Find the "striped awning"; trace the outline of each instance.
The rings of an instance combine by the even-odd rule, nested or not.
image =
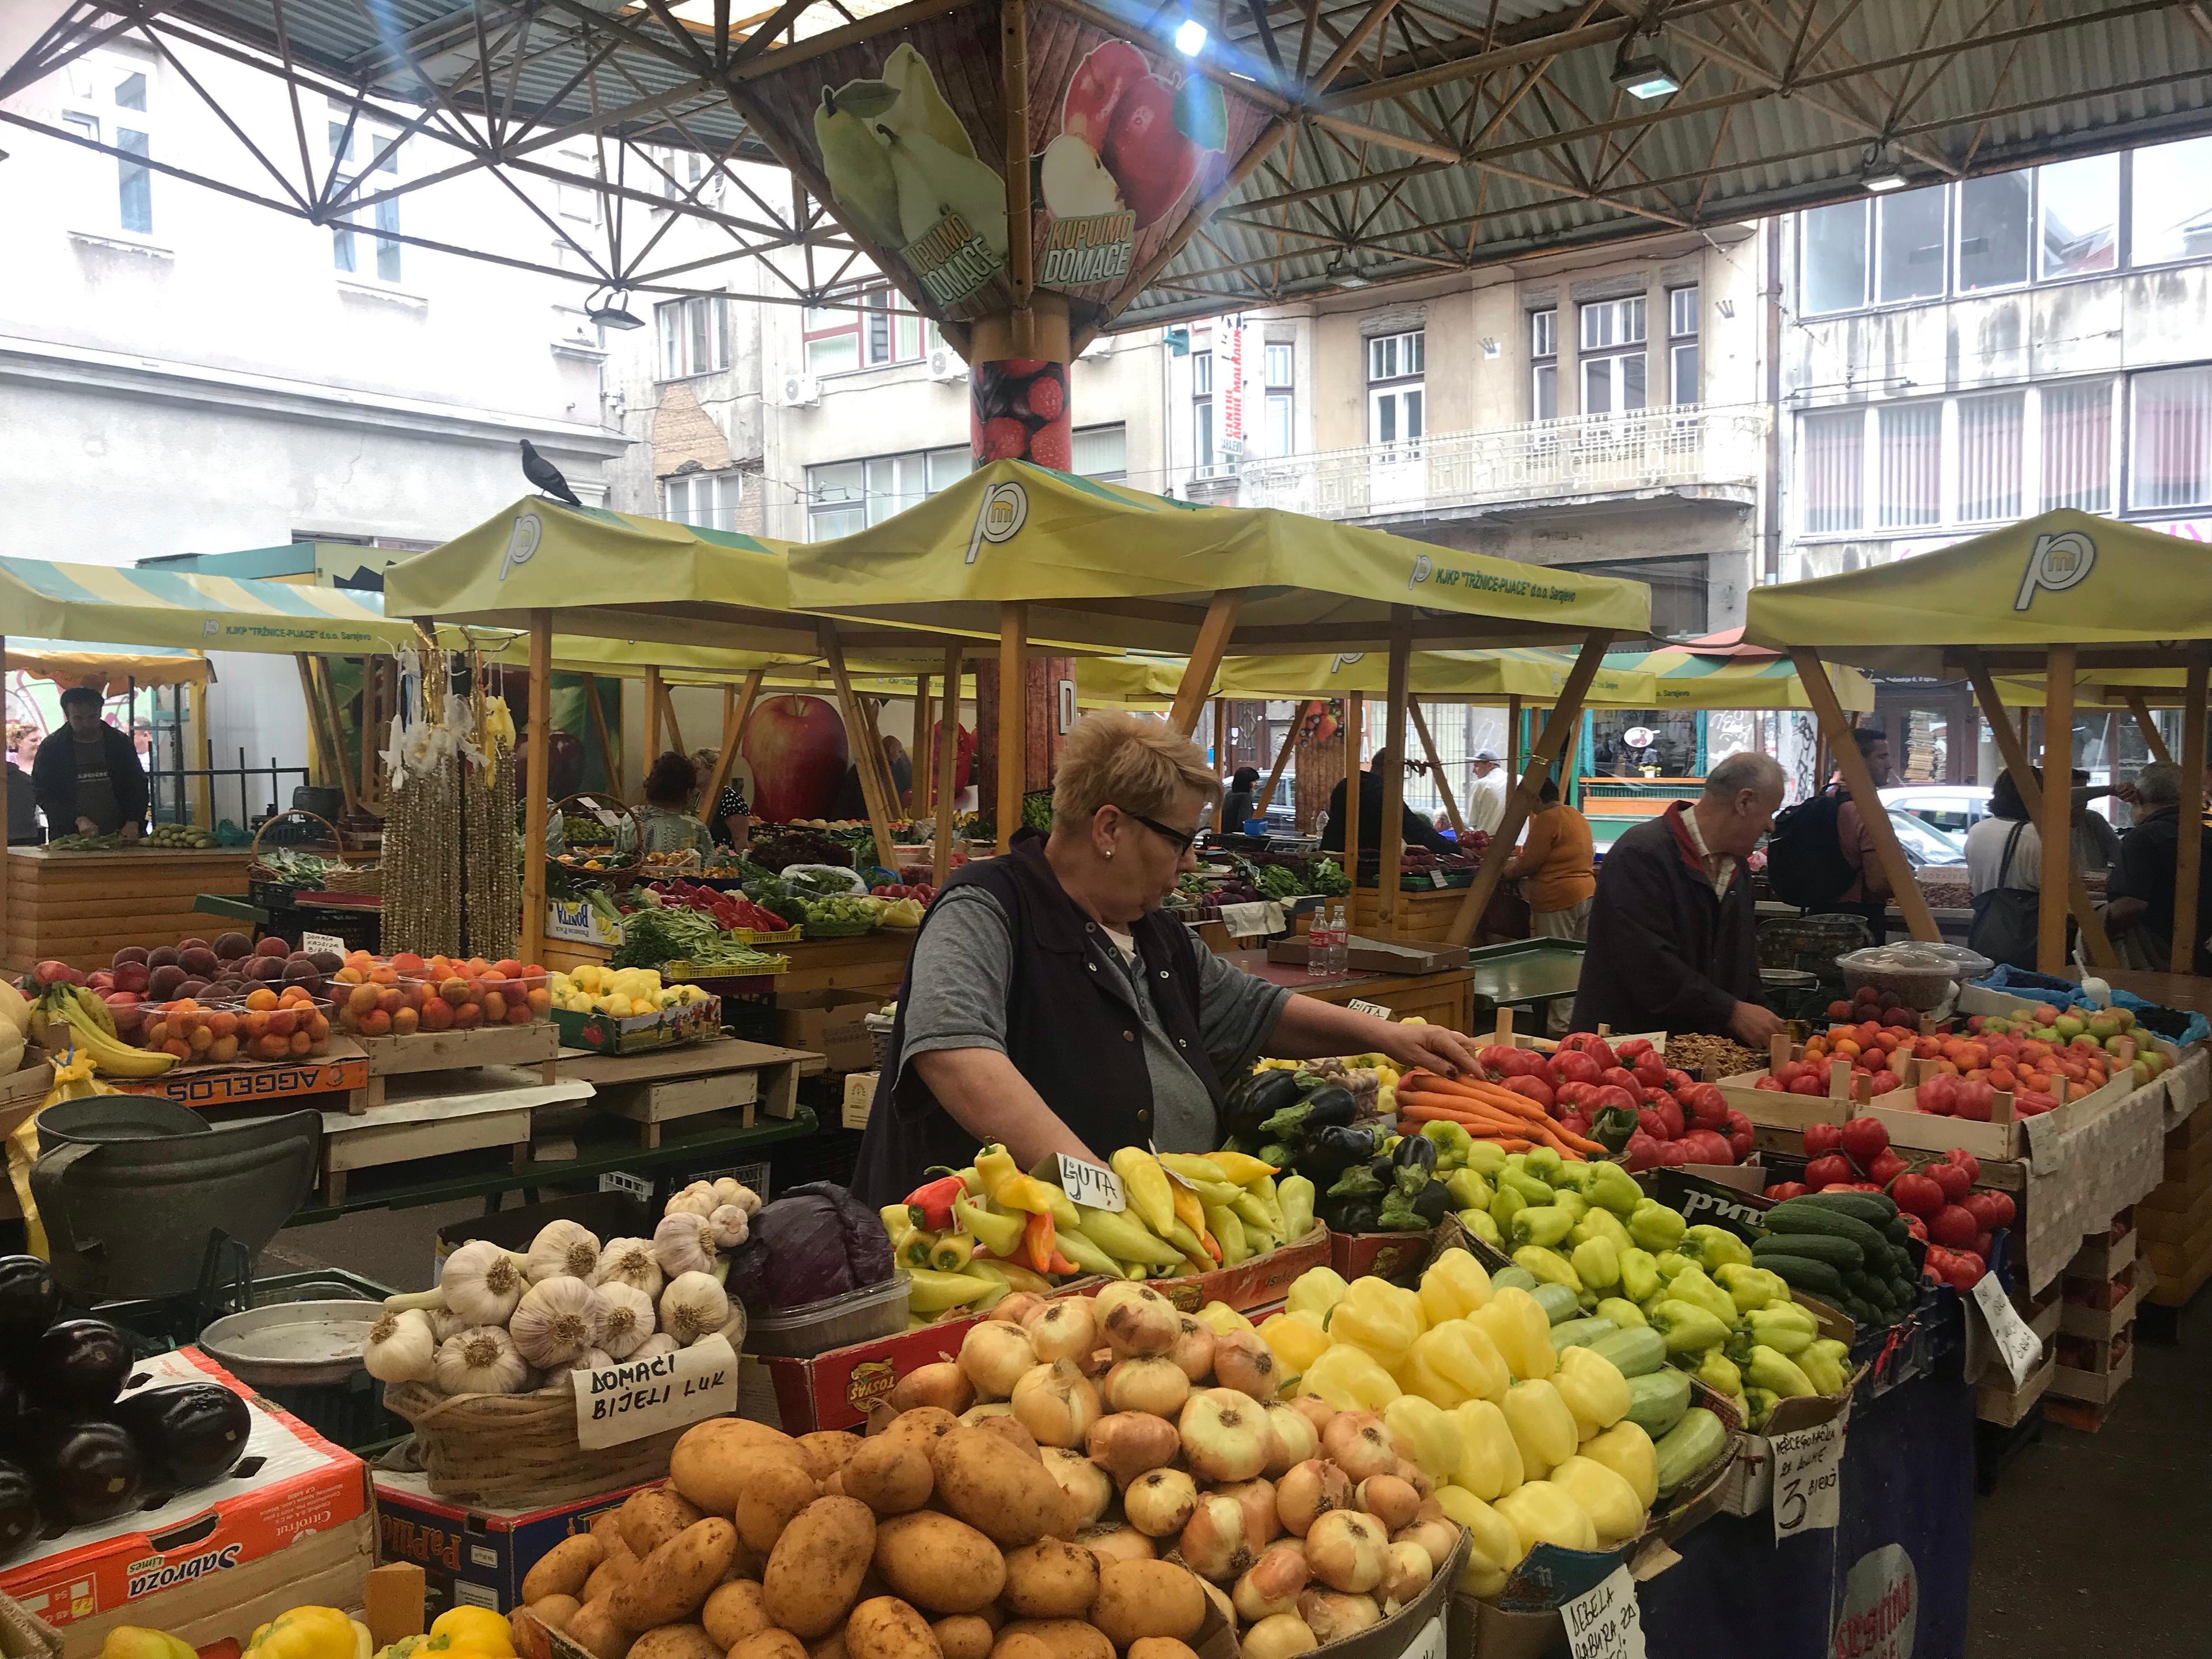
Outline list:
[[[9,629],[51,640],[125,646],[262,653],[359,654],[385,652],[415,638],[411,623],[386,617],[376,595],[300,584],[131,568],[0,558],[0,615]]]

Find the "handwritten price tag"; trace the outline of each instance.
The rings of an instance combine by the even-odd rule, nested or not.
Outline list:
[[[1358,999],[1351,999],[1346,1004],[1352,1011],[1385,1019],[1395,1019],[1395,1016],[1393,1011],[1383,1005]]]
[[[2067,1137],[2057,1111],[2033,1115],[2020,1120],[2027,1144],[2030,1159],[2039,1174],[2054,1174],[2065,1163]]]
[[[1415,1636],[1405,1650],[1401,1659],[1443,1659],[1446,1653],[1445,1620],[1440,1616],[1433,1620]]]
[[[1429,875],[1429,880],[1431,889],[1442,890],[1449,886],[1448,878],[1442,872],[1431,872]]]
[[[1593,1589],[1564,1605],[1562,1614],[1572,1659],[1644,1659],[1646,1649],[1635,1583],[1626,1566],[1620,1566]]]
[[[1110,1170],[1062,1153],[1059,1157],[1060,1185],[1073,1202],[1118,1214],[1127,1210],[1127,1197],[1121,1181]]]
[[[736,1411],[738,1383],[738,1358],[728,1341],[719,1334],[708,1337],[678,1352],[574,1374],[578,1442],[585,1450],[605,1448]]]
[[[2024,1383],[2041,1363],[2042,1342],[2019,1316],[1994,1273],[1986,1273],[1974,1285],[1972,1295],[2016,1389]]]
[[[301,948],[303,951],[313,953],[325,951],[342,956],[345,954],[348,948],[343,939],[334,935],[307,931],[302,933]]]
[[[1813,1530],[1834,1528],[1838,1525],[1839,1480],[1845,1433],[1844,1421],[1838,1420],[1769,1437],[1774,1460],[1773,1518],[1776,1542]]]

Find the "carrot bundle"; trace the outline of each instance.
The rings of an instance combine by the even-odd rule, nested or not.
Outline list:
[[[1604,1146],[1555,1122],[1540,1105],[1525,1096],[1479,1079],[1447,1079],[1433,1073],[1417,1071],[1407,1073],[1396,1086],[1401,1110],[1418,1105],[1449,1115],[1474,1129],[1475,1121],[1484,1122],[1486,1138],[1493,1138],[1499,1129],[1514,1136],[1552,1146],[1571,1159],[1606,1153]]]

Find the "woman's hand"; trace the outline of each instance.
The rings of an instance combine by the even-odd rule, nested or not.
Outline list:
[[[1384,1036],[1373,1044],[1374,1050],[1384,1054],[1403,1069],[1424,1068],[1449,1077],[1479,1069],[1475,1046],[1467,1036],[1443,1026],[1378,1021]]]

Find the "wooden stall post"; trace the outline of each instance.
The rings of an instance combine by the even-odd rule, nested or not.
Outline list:
[[[1389,643],[1385,744],[1391,763],[1384,769],[1378,851],[1378,933],[1388,938],[1395,933],[1401,885],[1401,865],[1404,848],[1404,781],[1406,775],[1406,733],[1411,648],[1411,623],[1395,617]]]
[[[1449,944],[1463,946],[1472,938],[1499,883],[1532,803],[1536,799],[1544,775],[1560,754],[1570,726],[1579,719],[1583,701],[1601,664],[1612,635],[1603,629],[1587,633],[1575,663],[1547,716],[1516,783],[1508,791],[1500,822],[1445,937]]]
[[[327,737],[321,727],[320,711],[313,696],[312,675],[307,653],[295,652],[295,658],[303,702],[307,705],[309,779],[313,784],[325,784],[339,757],[330,751]],[[4,676],[0,676],[0,685],[4,685]]]
[[[669,738],[669,748],[677,752],[689,755],[689,749],[679,724],[673,704],[672,688],[664,678],[659,690],[664,720]]]
[[[841,640],[834,623],[823,622],[818,631],[822,651],[830,672],[834,690],[844,722],[877,850],[878,863],[896,870],[889,817],[883,793],[880,768],[869,765],[866,745],[874,744],[879,759],[880,745],[873,728],[852,690]]]
[[[2208,663],[2203,647],[2194,647],[2186,672],[2182,736],[2180,814],[2179,818],[2174,917],[2169,970],[2179,975],[2194,972],[2194,949],[2202,932],[2195,923],[2200,898],[2200,850],[2203,825],[2207,723]]]
[[[2172,757],[2148,706],[2144,693],[2130,690],[2122,694],[2142,735],[2153,759],[2162,763],[2172,763]]]
[[[2032,774],[2029,757],[2012,722],[2007,719],[1992,676],[1984,663],[1977,660],[1969,669],[1969,680],[1984,715],[1990,721],[2002,761],[2013,777],[2031,821],[2040,817],[2043,795]],[[2079,871],[2074,871],[2069,860],[2068,902],[2082,931],[2087,953],[2092,964],[2100,968],[2119,967],[2118,959]]]
[[[918,817],[927,814],[929,797],[932,679],[927,673],[918,673],[915,678],[908,758],[913,781],[910,817]]]
[[[1357,890],[1364,738],[1364,695],[1354,691],[1346,697],[1343,732],[1345,745],[1345,790],[1344,868],[1348,884],[1347,917],[1357,917]]]
[[[1286,766],[1309,710],[1318,705],[1308,699],[1297,703],[1261,793],[1257,799],[1254,811],[1255,817],[1264,817]]]
[[[2067,963],[2065,894],[2071,862],[2072,732],[2076,650],[2073,645],[2054,645],[2047,649],[2043,758],[2043,808],[2038,817],[2041,839],[2040,891],[2038,908],[2037,969],[2045,974],[2063,974]]]
[[[552,621],[550,611],[539,608],[530,612],[530,650],[526,759],[526,792],[525,817],[520,947],[525,963],[538,963],[544,957],[547,908],[546,848],[550,795],[550,740]]]
[[[605,716],[599,675],[586,675],[586,705],[592,732],[601,750],[603,773],[607,781],[607,793],[619,803],[626,801],[621,775],[619,744],[615,740]],[[711,805],[712,790],[708,798]],[[618,689],[621,680],[615,681]]]
[[[1201,708],[1208,699],[1226,647],[1235,628],[1244,594],[1241,588],[1218,591],[1209,603],[1170,709],[1170,723],[1179,734],[1187,738],[1194,732]]]
[[[741,687],[736,690],[733,702],[729,687],[725,690],[725,720],[721,750],[702,798],[707,810],[711,813],[734,766],[744,732],[755,707],[764,679],[765,669],[748,670]]]
[[[1437,781],[1438,791],[1449,820],[1457,836],[1464,839],[1468,832],[1450,786],[1446,770],[1439,761],[1437,750],[1418,701],[1408,702],[1408,713],[1412,725],[1419,739],[1426,763]]]
[[[1522,698],[1517,695],[1509,695],[1506,700],[1506,726],[1505,769],[1509,777],[1518,776],[1520,769],[1520,743],[1522,715]]]
[[[949,875],[951,833],[955,802],[962,671],[962,647],[957,641],[946,644],[944,669],[945,697],[934,753],[936,782],[933,805],[933,888],[942,889]]]
[[[203,769],[209,767],[210,758],[208,730],[208,684],[204,683],[188,687],[186,752],[192,757],[201,761]],[[189,791],[193,822],[210,830],[215,826],[213,779],[204,776],[192,779]],[[347,770],[341,757],[337,768],[342,785],[347,783]],[[326,674],[320,682],[326,699],[329,694]],[[349,811],[352,810],[352,797],[347,794]]]
[[[1009,852],[1013,832],[1019,828],[1026,775],[1026,678],[1025,665],[1026,605],[1020,602],[1001,602],[1000,609],[997,799],[995,805],[999,852]]]
[[[1218,775],[1225,778],[1230,775],[1228,747],[1229,738],[1228,714],[1229,708],[1227,698],[1217,696],[1212,699],[1212,732],[1213,769]]]
[[[12,861],[4,836],[0,834],[0,969],[13,968],[11,931],[9,912],[9,888]],[[6,636],[0,633],[0,708],[4,708],[4,690],[8,673]]]
[[[1938,942],[1941,935],[1865,763],[1851,734],[1851,727],[1817,650],[1793,647],[1790,653],[1834,760],[1875,842],[1876,853],[1912,938],[1925,942]]]
[[[644,728],[641,757],[640,796],[642,799],[642,784],[660,750],[662,694],[660,669],[656,665],[650,665],[644,672],[643,710]]]

